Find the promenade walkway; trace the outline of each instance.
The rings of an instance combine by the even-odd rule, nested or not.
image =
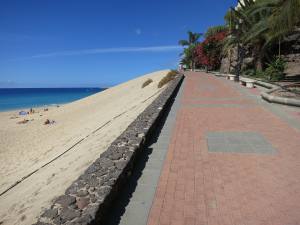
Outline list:
[[[236,83],[204,73],[187,72],[184,84],[182,88],[183,94],[176,117],[176,121],[172,130],[168,150],[160,176],[148,218],[147,225],[292,225],[300,224],[300,110],[295,108],[274,105],[263,102],[260,98],[258,89],[247,89]]]

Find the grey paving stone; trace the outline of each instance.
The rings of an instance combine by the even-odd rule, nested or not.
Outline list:
[[[156,186],[156,184],[158,181],[160,174],[160,170],[156,169],[145,169],[143,172],[143,173],[139,180],[138,179],[138,184],[152,186]]]
[[[222,131],[215,131],[213,132],[208,132],[206,136],[210,138],[224,138],[225,137],[227,132],[222,132],[224,131],[220,132]]]
[[[276,153],[276,150],[270,145],[253,145],[250,147],[252,147],[254,152],[256,153],[267,154],[272,154]]]
[[[244,153],[267,154],[273,154],[277,152],[268,141],[260,134],[256,132],[235,132],[227,131],[229,132],[223,131],[225,132],[210,132],[206,135],[208,147],[209,152],[240,153]]]
[[[268,145],[269,143],[264,139],[259,138],[255,138],[249,139],[251,138],[245,138],[245,142],[246,142],[251,145]]]
[[[210,142],[216,144],[220,143],[223,144],[227,143],[227,141],[225,137],[223,137],[217,138],[213,137],[209,139],[212,141]]]
[[[147,223],[148,214],[150,210],[151,205],[141,202],[131,202],[131,204],[127,206],[124,214],[121,218],[119,225],[142,225]]]
[[[157,169],[155,170],[160,170],[162,165],[163,160],[152,160],[147,162],[146,168]]]
[[[166,152],[167,148],[163,148],[161,149],[157,148],[152,154],[151,157],[154,159],[163,161],[165,158],[166,154],[165,150]]]
[[[151,202],[152,202],[153,197],[155,193],[155,188],[151,185],[143,184],[139,183],[136,188],[130,200],[130,202],[140,202],[145,204]],[[130,208],[130,203],[129,206]]]
[[[153,150],[154,148],[153,153],[157,150],[155,149],[163,150],[167,149],[169,145],[169,143],[167,142],[158,142],[152,145],[151,146],[151,147]]]
[[[229,144],[228,147],[229,151],[227,152],[242,153],[251,153],[253,150],[250,145],[244,144]]]
[[[159,142],[168,142],[169,137],[171,132],[171,128],[169,129],[164,129],[160,131],[159,136],[161,137],[156,141]]]
[[[247,137],[239,134],[235,134],[237,135],[229,135],[224,137],[227,142],[230,143],[238,144],[242,144],[246,141]]]

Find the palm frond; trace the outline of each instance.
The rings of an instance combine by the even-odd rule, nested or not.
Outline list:
[[[220,32],[227,31],[228,29],[227,27],[223,25],[221,25],[217,26],[209,27],[206,32],[204,36],[206,38],[211,37],[209,36],[215,35],[215,34]]]
[[[242,38],[244,43],[254,43],[259,39],[264,39],[265,32],[268,31],[268,24],[266,20],[261,20],[260,22],[251,27],[251,28],[248,32],[244,34]]]
[[[189,44],[190,43],[186,40],[180,40],[179,43],[179,45],[184,46],[188,46]]]
[[[299,25],[300,21],[300,0],[280,0],[278,4],[273,13],[270,17],[270,24],[272,32],[276,33],[279,29],[280,30],[287,32],[294,30],[296,25]]]

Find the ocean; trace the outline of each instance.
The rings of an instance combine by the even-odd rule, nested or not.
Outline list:
[[[100,88],[0,88],[0,111],[5,111],[19,109],[25,109],[44,106],[48,106],[68,103],[91,95],[105,90],[106,89]]]

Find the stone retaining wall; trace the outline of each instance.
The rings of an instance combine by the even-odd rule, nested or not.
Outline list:
[[[34,225],[63,224],[73,225],[101,224],[102,221],[113,200],[117,196],[119,191],[126,182],[131,174],[137,154],[142,151],[145,143],[150,137],[165,112],[179,89],[184,77],[183,75],[180,75],[169,83],[167,87],[128,127],[92,165],[66,190],[64,195],[58,197],[50,207],[38,218],[38,222]]]

